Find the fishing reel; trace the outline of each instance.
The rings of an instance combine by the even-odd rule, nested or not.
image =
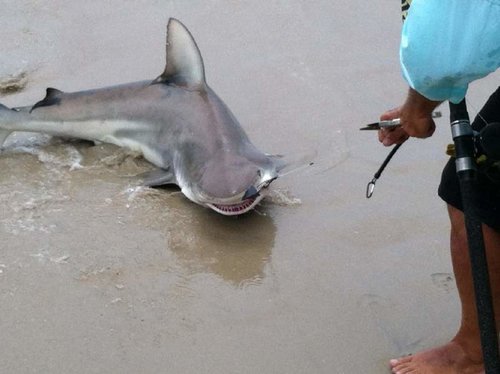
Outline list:
[[[486,125],[481,131],[474,133],[474,142],[476,153],[479,157],[484,156],[496,162],[500,161],[500,122],[497,122]]]
[[[452,123],[452,132],[455,140],[455,144],[449,144],[446,153],[452,157],[457,157],[457,171],[471,170],[476,170],[487,177],[496,184],[500,184],[500,122],[489,123],[479,131],[473,131],[471,128],[469,131],[462,121],[457,121]],[[470,137],[470,143],[460,143],[462,148],[462,154],[458,155],[456,151],[457,139],[464,135]],[[463,150],[469,148],[470,158],[474,158],[477,168],[465,161],[468,157],[463,157]]]
[[[474,140],[475,156],[479,171],[483,173],[496,184],[500,184],[500,122],[495,122],[486,125],[481,131],[474,133],[473,140]]]

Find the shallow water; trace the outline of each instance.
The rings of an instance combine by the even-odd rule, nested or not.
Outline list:
[[[113,146],[23,134],[12,135],[0,157],[0,345],[0,373],[201,373],[387,373],[387,359],[445,342],[453,333],[459,320],[458,303],[448,256],[448,224],[443,204],[434,194],[450,137],[444,109],[433,139],[405,143],[379,180],[372,200],[365,200],[365,187],[389,151],[380,147],[374,135],[356,130],[404,98],[405,85],[399,74],[397,48],[400,23],[399,4],[381,2],[375,7],[350,1],[317,1],[307,6],[298,1],[225,2],[221,1],[120,1],[76,3],[57,1],[7,1],[1,11],[0,78],[25,74],[23,85],[2,95],[0,102],[10,106],[31,105],[43,97],[46,86],[71,91],[157,77],[164,68],[164,35],[167,16],[176,16],[190,28],[204,56],[208,82],[233,111],[257,146],[271,154],[316,155],[314,166],[289,175],[273,183],[271,196],[251,214],[236,218],[224,217],[190,202],[177,189],[149,189],[138,186],[134,176],[152,167],[137,155]],[[498,82],[491,77],[471,87],[471,103],[478,107]]]

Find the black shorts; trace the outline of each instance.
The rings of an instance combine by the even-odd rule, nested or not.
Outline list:
[[[477,180],[475,184],[477,195],[477,214],[481,221],[487,225],[497,230],[500,230],[500,185],[495,183],[485,175],[479,172]],[[442,173],[442,176],[438,191],[439,196],[447,203],[456,208],[463,211],[462,198],[460,191],[459,181],[456,172],[455,163],[455,159],[451,158],[446,165]],[[478,131],[484,127],[487,123],[496,122],[500,122],[500,86],[491,96],[487,102],[473,122],[472,127]]]

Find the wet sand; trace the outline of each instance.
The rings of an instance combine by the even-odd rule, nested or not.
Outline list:
[[[375,134],[358,132],[359,126],[375,120],[384,109],[398,105],[405,95],[405,85],[398,70],[397,49],[401,24],[398,3],[382,1],[375,5],[345,1],[318,1],[308,5],[300,1],[135,1],[81,2],[8,0],[1,11],[0,102],[9,106],[29,105],[43,98],[46,86],[70,91],[154,78],[163,71],[166,20],[172,15],[186,24],[196,39],[203,55],[209,84],[231,108],[256,145],[267,152],[289,154],[317,152],[316,166],[277,181],[272,196],[252,213],[238,218],[223,217],[193,204],[174,189],[153,190],[137,187],[131,177],[151,167],[138,156],[109,145],[100,145],[22,134],[12,136],[0,158],[0,373],[387,373],[389,359],[448,341],[458,325],[458,302],[448,254],[448,224],[444,206],[435,193],[450,136],[444,106],[435,136],[425,141],[411,140],[404,145],[380,179],[372,199],[364,199],[365,187],[388,153],[375,139]],[[490,77],[472,86],[469,97],[473,115],[499,80]]]

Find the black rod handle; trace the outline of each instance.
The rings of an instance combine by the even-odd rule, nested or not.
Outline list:
[[[452,123],[459,120],[465,120],[469,121],[469,118],[465,97],[462,101],[457,104],[456,104],[449,102],[450,112],[450,117],[451,123]]]
[[[488,267],[484,239],[482,231],[482,224],[476,213],[475,169],[475,164],[473,138],[473,134],[464,98],[459,104],[450,104],[450,116],[453,138],[455,143],[457,174],[459,179],[469,247],[469,254],[471,263],[480,337],[485,369],[485,374],[500,374],[500,360],[498,340]]]

